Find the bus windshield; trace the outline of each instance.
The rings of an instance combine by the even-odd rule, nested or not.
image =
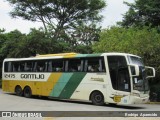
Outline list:
[[[146,73],[144,65],[141,58],[140,57],[132,56],[128,56],[129,63],[131,64],[135,64],[139,66],[140,73],[139,76],[133,77],[133,90],[144,91],[148,91],[149,90],[148,81],[146,78]]]

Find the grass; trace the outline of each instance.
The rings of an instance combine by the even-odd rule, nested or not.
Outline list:
[[[145,104],[160,104],[160,102],[148,102]]]

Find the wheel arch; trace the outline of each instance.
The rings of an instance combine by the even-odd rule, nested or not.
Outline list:
[[[28,87],[31,89],[32,88],[28,85],[27,85],[25,86],[24,86],[23,90]]]

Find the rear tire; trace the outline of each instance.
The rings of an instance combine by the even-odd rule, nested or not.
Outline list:
[[[31,88],[28,86],[24,88],[24,97],[29,98],[31,98],[32,94]]]
[[[94,105],[104,105],[104,97],[102,93],[98,91],[96,91],[92,93],[91,96],[91,100]]]
[[[16,95],[18,96],[22,96],[23,95],[23,91],[21,87],[20,86],[16,86],[15,91]]]

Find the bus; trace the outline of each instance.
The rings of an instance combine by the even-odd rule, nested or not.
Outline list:
[[[141,57],[135,55],[124,53],[104,53],[90,54],[68,53],[62,53],[58,54],[37,55],[33,57],[25,58],[7,58],[3,61],[2,78],[2,91],[14,93],[19,96],[23,96],[27,98],[34,96],[45,96],[54,98],[59,99],[67,99],[87,101],[91,101],[95,105],[101,105],[110,103],[112,104],[123,105],[143,103],[147,102],[149,98],[149,88],[148,79],[155,77],[155,68],[151,67],[144,66]],[[146,71],[150,71],[149,76]]]

